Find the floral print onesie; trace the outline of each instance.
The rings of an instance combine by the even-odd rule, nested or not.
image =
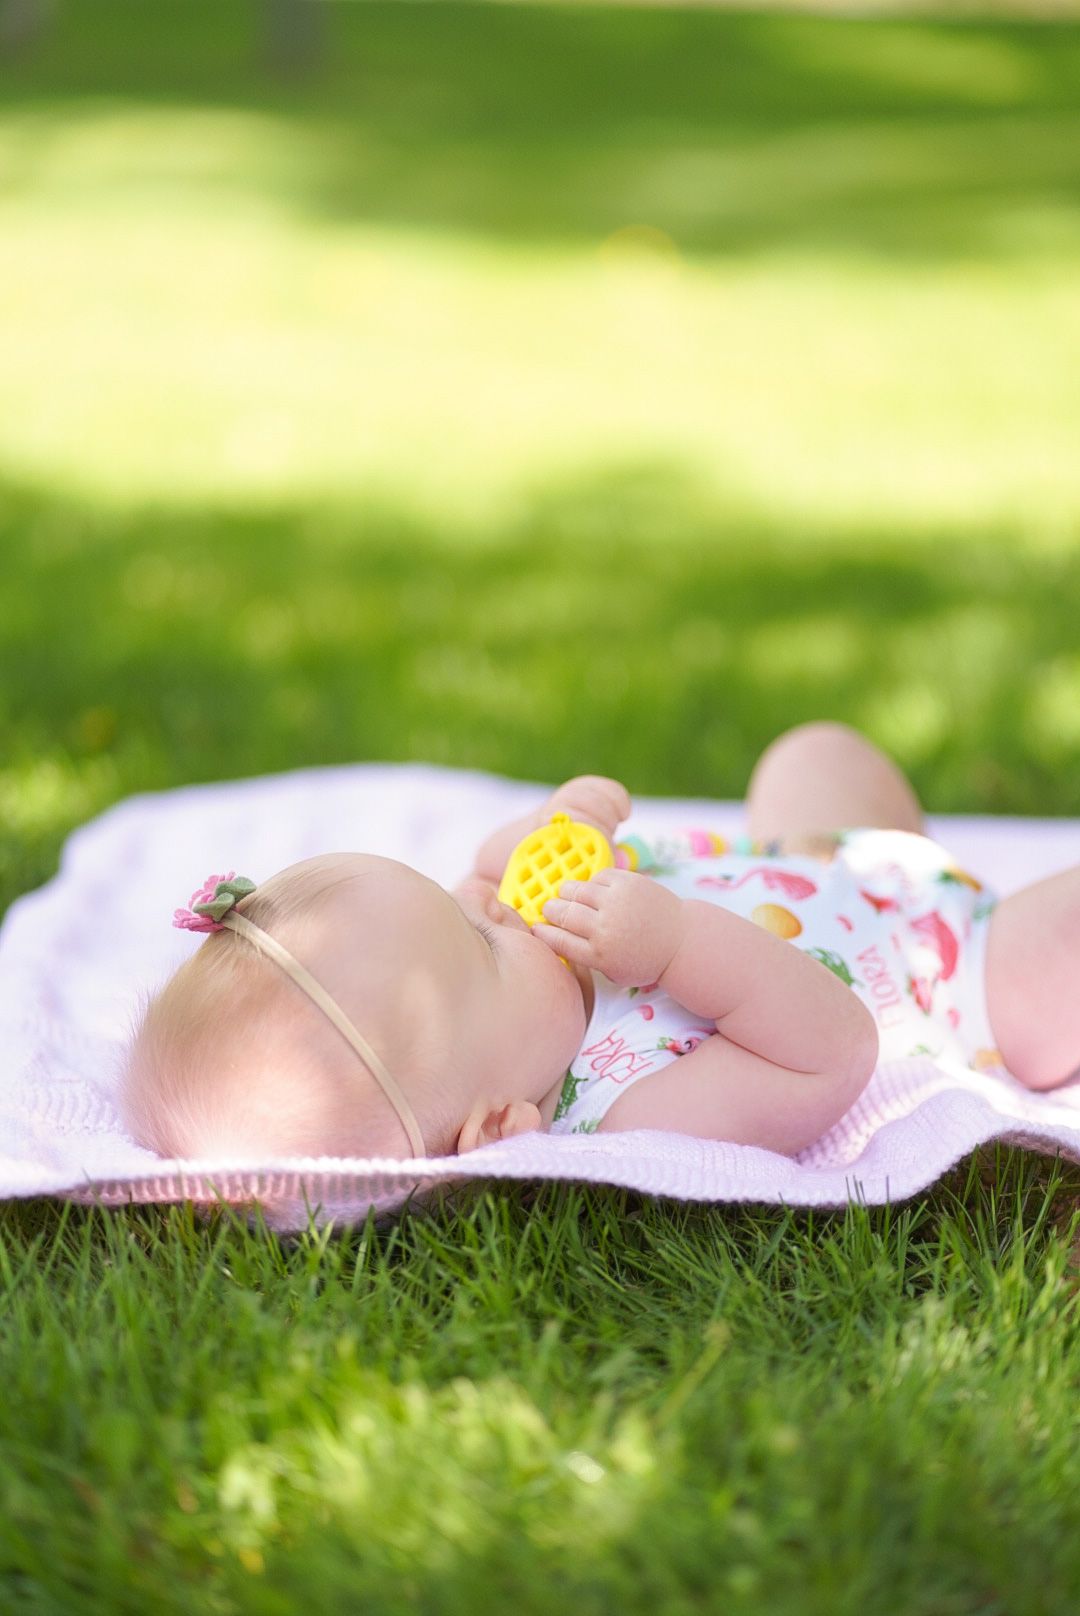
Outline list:
[[[906,831],[855,826],[814,837],[811,852],[783,853],[779,842],[728,841],[706,830],[692,830],[646,842],[636,836],[619,844],[616,863],[653,877],[679,896],[713,902],[790,941],[839,976],[873,1011],[879,1031],[879,1063],[918,1056],[977,1070],[1004,1070],[988,1020],[985,990],[985,948],[990,916],[998,898],[932,839]],[[695,1017],[655,984],[634,988],[618,987],[594,970],[595,1003],[580,1052],[569,1067],[551,1127],[553,1133],[593,1133],[613,1101],[632,1083],[685,1054],[718,1031],[709,1020]]]

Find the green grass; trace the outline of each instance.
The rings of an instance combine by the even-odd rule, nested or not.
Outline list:
[[[23,1612],[376,1611],[578,1610],[763,1611],[791,1616],[1071,1612],[1080,1578],[1076,1517],[1077,1175],[992,1151],[914,1205],[828,1215],[654,1204],[614,1190],[467,1193],[433,1216],[407,1215],[388,1231],[280,1240],[224,1216],[203,1227],[184,1209],[146,1209],[121,1217],[38,1205],[8,1217],[0,1258],[5,1378],[0,1564],[11,1609]]]
[[[785,725],[824,715],[856,723],[900,760],[930,811],[1078,812],[1080,442],[1080,34],[1061,24],[852,20],[655,8],[363,4],[327,7],[327,60],[317,76],[279,80],[259,69],[255,7],[82,0],[0,78],[0,905],[52,875],[66,832],[125,793],[319,764],[415,758],[554,781],[585,770],[620,775],[634,792],[739,797],[759,749]],[[472,1190],[385,1227],[284,1242],[223,1215],[202,1226],[183,1208],[108,1215],[33,1201],[0,1211],[0,1611],[24,1613],[232,1612],[731,1611],[798,1616],[1074,1616],[1080,1595],[1076,1321],[1078,1169],[988,1150],[908,1206],[828,1214],[686,1206],[569,1187]]]

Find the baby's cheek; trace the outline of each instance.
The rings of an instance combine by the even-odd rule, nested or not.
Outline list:
[[[552,991],[547,1010],[549,1035],[553,1036],[558,1028],[559,1037],[572,1043],[571,1058],[577,1051],[587,1021],[582,991],[575,973],[556,961],[557,974],[552,984]]]
[[[516,968],[512,994],[520,1039],[537,1039],[549,1044],[567,1025],[575,1022],[575,1002],[581,1005],[581,993],[574,975],[547,945],[523,935],[520,940],[523,946],[515,962]]]

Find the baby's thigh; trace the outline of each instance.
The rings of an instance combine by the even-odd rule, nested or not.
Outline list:
[[[843,723],[815,720],[784,732],[766,748],[754,769],[747,789],[746,808],[748,832],[755,839],[783,839],[790,844],[793,837],[845,827],[874,826],[925,834],[921,807],[909,781],[897,764],[856,730]]]
[[[986,986],[988,1014],[995,1040],[1007,1068],[1023,1085],[1035,1089],[1053,1088],[1075,1074],[1080,1064],[1080,997],[1076,990],[1080,974],[1080,866],[1058,873],[999,900],[992,914],[986,945]]]

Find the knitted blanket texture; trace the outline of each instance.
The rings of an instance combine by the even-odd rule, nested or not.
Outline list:
[[[236,870],[258,881],[289,864],[320,852],[363,849],[407,862],[448,888],[468,874],[474,852],[490,830],[535,808],[555,785],[429,765],[375,763],[295,772],[131,797],[71,834],[55,879],[16,900],[0,929],[0,1194],[8,1198],[48,1194],[109,1205],[182,1200],[261,1203],[267,1222],[282,1231],[394,1210],[409,1197],[461,1179],[559,1179],[610,1184],[689,1200],[836,1207],[855,1199],[873,1205],[912,1197],[980,1144],[996,1138],[1080,1160],[1080,1079],[1050,1093],[1030,1093],[1011,1078],[937,1065],[922,1057],[880,1064],[866,1091],[840,1124],[795,1160],[755,1148],[650,1131],[569,1136],[524,1134],[465,1156],[414,1161],[329,1158],[238,1162],[162,1160],[125,1137],[115,1109],[116,1073],[141,990],[159,985],[198,943],[170,919],[210,871]],[[1000,896],[1080,861],[1080,821],[927,815],[927,831]],[[632,817],[618,835],[657,836],[703,825],[729,837],[745,830],[741,803],[636,797]]]

